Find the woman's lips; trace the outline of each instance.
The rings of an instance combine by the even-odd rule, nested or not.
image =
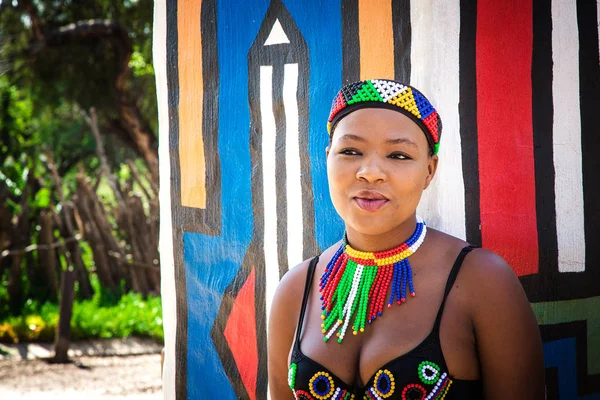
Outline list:
[[[388,199],[372,199],[356,197],[354,199],[358,206],[360,208],[366,211],[371,212],[377,211],[387,203]]]

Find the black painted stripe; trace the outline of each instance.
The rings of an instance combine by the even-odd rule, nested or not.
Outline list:
[[[358,81],[360,78],[360,47],[359,32],[358,9],[358,0],[341,0],[342,32],[342,79],[344,84]]]
[[[552,20],[551,3],[545,0],[533,0],[533,47],[531,76],[532,80],[532,109],[535,181],[536,187],[536,206],[539,256],[539,266],[538,273],[544,275],[554,274],[558,269],[558,253],[555,199],[555,174],[553,158],[553,115],[554,111],[553,98]]]
[[[203,75],[203,93],[211,95],[203,100],[203,117],[202,122],[206,178],[205,182],[206,202],[206,210],[203,215],[202,224],[211,229],[204,233],[212,235],[220,235],[221,231],[221,179],[220,162],[218,149],[219,127],[219,101],[212,101],[219,98],[219,82],[220,76],[218,59],[217,36],[217,0],[203,0],[201,8],[202,65]]]
[[[392,0],[392,7],[393,40],[394,46],[394,71],[395,79],[403,83],[410,83],[411,75],[411,53],[412,33],[410,7],[410,0]]]
[[[286,164],[287,129],[283,95],[284,75],[284,63],[279,63],[273,66],[273,80],[272,84],[273,96],[273,114],[275,119],[276,133],[276,150],[275,159],[276,171],[263,171],[263,173],[276,174],[276,204],[277,226],[277,248],[279,271],[281,277],[283,270],[287,270],[288,256],[287,248],[288,244],[287,226],[288,222],[287,217],[287,184],[288,180]]]
[[[171,215],[173,227],[177,226],[182,209],[180,191],[180,171],[178,146],[179,142],[179,120],[177,111],[179,102],[179,78],[177,66],[178,62],[178,44],[177,1],[166,1],[167,31],[166,52],[169,119],[169,139],[170,165],[171,173],[170,192],[172,204]],[[175,351],[175,384],[176,398],[181,399],[187,398],[187,331],[188,319],[186,282],[185,269],[183,257],[183,232],[178,229],[173,229],[173,241],[174,273],[176,296],[176,311],[177,317]]]
[[[306,259],[313,257],[321,252],[317,243],[315,233],[315,216],[311,167],[311,162],[309,152],[309,124],[302,121],[309,121],[309,105],[308,96],[310,85],[310,66],[308,54],[308,48],[302,36],[299,36],[297,42],[298,68],[299,72],[298,79],[297,97],[298,107],[300,163],[301,171],[301,187],[303,211],[303,258]]]
[[[597,224],[600,219],[600,180],[597,175],[600,170],[600,130],[598,120],[598,113],[600,109],[600,75],[597,6],[597,1],[577,1],[577,18],[579,30],[579,59],[581,130],[583,189],[584,211],[584,225],[586,248],[586,271],[594,274],[593,279],[587,279],[585,285],[598,287],[600,280],[600,231]]]
[[[469,243],[480,247],[482,243],[480,225],[480,197],[478,155],[477,104],[476,79],[476,38],[477,4],[476,0],[460,0],[460,7],[459,68],[459,81],[460,93],[459,110],[463,176],[465,188],[465,200],[466,238]]]

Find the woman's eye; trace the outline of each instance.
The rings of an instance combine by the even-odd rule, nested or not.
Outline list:
[[[340,154],[345,155],[357,155],[360,153],[356,150],[352,149],[344,149],[340,151]]]
[[[395,159],[402,160],[409,159],[409,157],[404,154],[400,153],[394,153],[389,156],[389,157]]]

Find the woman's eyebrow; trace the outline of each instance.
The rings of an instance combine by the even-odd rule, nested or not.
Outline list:
[[[343,135],[338,139],[346,141],[349,140],[353,140],[362,142],[366,142],[366,139],[360,136],[355,135],[353,134],[348,133]]]
[[[400,138],[390,139],[386,141],[386,144],[406,144],[418,148],[417,144],[408,138],[402,137]],[[352,140],[361,142],[365,142],[367,141],[364,137],[349,133],[345,133],[347,134],[342,135],[339,139],[343,141],[350,141]]]
[[[405,144],[418,148],[418,146],[414,142],[407,138],[397,138],[395,139],[391,139],[386,141],[387,144]]]

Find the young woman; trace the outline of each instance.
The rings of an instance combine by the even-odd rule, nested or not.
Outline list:
[[[544,398],[544,372],[541,339],[536,321],[520,282],[504,260],[489,250],[471,247],[464,241],[428,227],[415,213],[422,194],[434,178],[438,164],[437,153],[441,131],[441,119],[426,98],[415,88],[388,80],[367,80],[344,86],[335,98],[328,125],[330,144],[327,149],[327,168],[331,199],[346,228],[345,237],[313,260],[307,260],[288,272],[281,281],[273,300],[268,330],[269,385],[272,399],[490,399],[535,400]]]

